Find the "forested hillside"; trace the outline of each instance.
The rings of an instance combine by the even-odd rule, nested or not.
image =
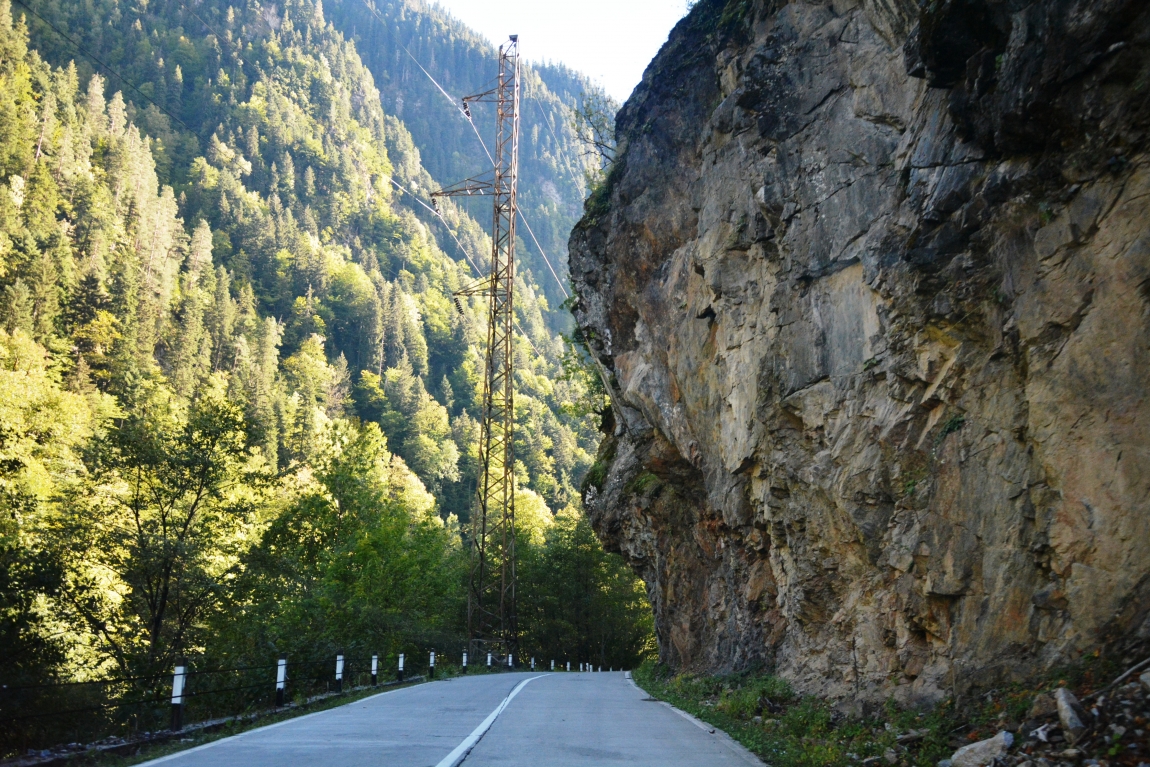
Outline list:
[[[460,535],[473,501],[484,314],[478,298],[455,311],[450,292],[478,276],[462,250],[483,265],[486,236],[477,222],[448,203],[443,223],[422,221],[393,185],[436,188],[400,116],[384,113],[375,81],[353,44],[328,21],[318,1],[235,7],[210,0],[195,7],[120,2],[7,4],[0,2],[0,641],[4,680],[75,679],[167,669],[176,655],[239,660],[353,648],[391,653],[462,633],[467,554]],[[602,395],[545,318],[556,310],[529,269],[518,280],[517,464],[524,644],[627,664],[643,652],[650,632],[642,589],[618,559],[602,553],[578,507],[577,485],[590,464]],[[553,217],[540,203],[536,231]],[[493,56],[466,63],[491,70]]]
[[[438,182],[447,183],[473,176],[489,165],[478,137],[459,109],[458,98],[489,89],[496,48],[467,27],[422,0],[374,0],[370,6],[362,0],[329,0],[324,8],[335,27],[354,40],[377,85],[384,108],[404,121],[421,153],[422,164]],[[571,126],[571,113],[583,91],[591,86],[586,78],[560,65],[524,65],[522,87],[519,204],[539,244],[521,226],[519,246],[520,263],[532,272],[549,301],[555,306],[566,298],[559,281],[566,285],[567,237],[582,210],[588,157],[577,141]],[[482,102],[473,106],[474,124],[490,146],[495,106]],[[531,39],[521,39],[521,48],[529,59],[544,58]],[[468,208],[476,219],[484,222],[491,216],[479,199]],[[559,328],[570,323],[566,312],[549,315]],[[541,245],[559,277],[555,279],[537,247]],[[436,85],[457,100],[453,103]]]

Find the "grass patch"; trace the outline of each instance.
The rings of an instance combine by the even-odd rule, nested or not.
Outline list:
[[[650,472],[644,471],[638,475],[630,482],[626,488],[628,492],[638,495],[642,495],[649,489],[662,483],[657,476]]]
[[[774,767],[828,767],[861,763],[865,758],[893,753],[897,764],[930,767],[953,752],[947,740],[953,724],[944,706],[933,712],[916,712],[888,705],[880,715],[864,720],[850,719],[834,711],[827,701],[796,695],[786,681],[770,675],[751,673],[717,676],[675,675],[665,667],[648,662],[632,673],[635,681],[652,696],[667,702],[723,730]]]
[[[602,441],[595,463],[591,466],[581,482],[581,491],[586,492],[591,486],[601,491],[606,479],[610,466],[615,457],[617,442],[615,438],[609,435]]]
[[[939,436],[938,441],[940,442],[945,439],[948,435],[957,431],[962,428],[965,423],[965,414],[956,414],[949,419],[944,425]]]
[[[957,709],[949,700],[930,710],[903,709],[891,701],[865,718],[851,718],[836,711],[827,700],[796,695],[785,681],[767,674],[751,672],[722,676],[676,674],[665,666],[648,661],[632,673],[635,680],[652,697],[663,700],[723,730],[773,767],[823,767],[859,765],[869,757],[883,757],[880,766],[933,767],[963,745],[995,736],[999,730],[1011,730],[1018,739],[1027,728],[1026,718],[1036,696],[1065,686],[1081,697],[1103,687],[1132,663],[1131,658],[1109,657],[1092,652],[1070,665],[1055,668],[1030,684],[1012,683],[965,698]]]

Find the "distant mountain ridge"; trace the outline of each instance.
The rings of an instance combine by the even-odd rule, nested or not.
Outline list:
[[[434,8],[400,0],[379,4],[377,17],[361,0],[251,2],[242,10],[222,0],[204,0],[194,7],[98,0],[86,4],[30,0],[27,17],[32,47],[52,66],[75,67],[78,83],[101,73],[106,97],[121,92],[124,115],[147,141],[160,187],[170,186],[186,227],[202,219],[211,230],[212,261],[227,270],[233,292],[250,289],[254,312],[278,320],[281,360],[301,350],[313,334],[324,338],[326,360],[336,367],[333,395],[351,415],[381,423],[390,443],[437,496],[441,511],[466,519],[474,485],[469,417],[478,415],[482,307],[465,304],[464,318],[455,316],[450,292],[478,277],[488,257],[489,199],[444,204],[442,220],[425,206],[433,189],[484,170],[487,159],[471,125],[420,69],[415,58],[454,96],[481,91],[495,71],[496,50],[472,31]],[[574,487],[589,462],[594,430],[587,418],[563,413],[578,390],[546,383],[559,374],[566,276],[565,238],[582,205],[582,162],[567,117],[579,76],[559,66],[541,68],[564,96],[555,95],[535,68],[523,67],[520,202],[555,271],[554,277],[527,232],[520,228],[517,320],[524,342],[519,374],[521,486],[539,491],[554,511],[575,498]],[[268,450],[289,461],[292,453],[276,439],[288,429],[271,400],[262,409]],[[428,433],[407,418],[433,401],[449,410]],[[408,383],[385,396],[379,388],[389,369]],[[494,125],[489,104],[473,110],[480,133]],[[105,255],[110,269],[133,268],[122,250]],[[156,310],[145,322],[162,327],[168,310]],[[165,341],[157,347],[161,368],[168,363]],[[66,323],[56,328],[63,337],[72,331]]]
[[[474,175],[489,166],[473,128],[421,69],[421,65],[454,99],[484,90],[495,75],[497,49],[489,41],[436,6],[416,0],[378,0],[372,9],[362,0],[328,0],[323,9],[335,27],[355,42],[359,55],[375,79],[384,109],[399,118],[411,133],[423,165],[437,182],[445,184]],[[571,127],[571,111],[582,92],[592,84],[586,77],[562,65],[523,65],[519,194],[520,206],[563,283],[567,281],[566,239],[583,208],[585,159]],[[527,232],[521,232],[521,263],[533,273],[554,307],[564,298]],[[489,105],[477,105],[473,111],[475,123],[489,145],[494,118]],[[483,223],[490,215],[477,200],[467,210]],[[530,56],[531,40],[523,40],[524,51]]]

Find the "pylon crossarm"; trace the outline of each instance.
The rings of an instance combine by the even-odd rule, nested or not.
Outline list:
[[[487,179],[482,176],[476,176],[456,183],[431,193],[430,196],[433,200],[438,197],[481,196],[490,196],[496,194],[496,186],[494,181]]]
[[[463,97],[462,101],[466,103],[498,102],[499,98],[499,86],[497,85],[489,90]]]
[[[492,289],[492,279],[488,277],[477,281],[465,287],[453,292],[454,296],[468,297],[473,296],[485,296],[489,295]]]

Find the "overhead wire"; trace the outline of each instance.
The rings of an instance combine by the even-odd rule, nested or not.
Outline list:
[[[391,183],[437,217],[442,223],[459,248],[476,272],[482,275],[482,271],[478,266],[439,211],[433,207],[426,204],[415,195],[397,182],[392,178],[388,178]]]
[[[207,29],[219,39],[222,40],[223,36],[194,11],[190,8],[184,5],[184,9],[188,11],[191,15],[201,22]]]
[[[436,78],[431,76],[431,72],[423,68],[423,66],[411,51],[408,51],[407,46],[403,44],[397,38],[396,43],[415,62],[415,66],[420,68],[420,70],[435,85],[448,101],[451,101],[451,105],[459,110],[459,114],[471,125],[471,130],[475,130],[475,138],[480,139],[480,144],[483,148],[483,153],[488,155],[488,159],[492,165],[496,163],[488,150],[488,146],[484,143],[483,138],[480,134],[480,129],[478,129],[467,110],[460,106],[443,87]],[[377,21],[383,25],[385,30],[388,24],[374,7],[370,5],[367,0],[361,0],[363,7],[367,8]]]
[[[486,155],[494,167],[495,162],[471,115],[461,107],[409,50],[397,38],[396,42],[435,86],[439,90],[470,124]],[[520,208],[518,211],[539,251],[548,267],[560,290],[566,298],[570,296],[545,252],[541,246],[523,212]],[[386,22],[372,5],[366,0],[361,0],[365,8],[386,28]],[[443,219],[439,212],[428,206],[416,197],[414,199],[437,216],[442,221]],[[472,260],[448,226],[449,232],[463,250],[469,261]],[[554,131],[548,123],[548,127],[554,136]],[[392,183],[402,189],[393,179]]]
[[[570,298],[570,295],[558,277],[556,272],[545,252],[534,234],[526,217],[522,210],[517,208],[520,217],[526,226],[528,231],[544,259],[551,273],[560,289],[566,298]]]
[[[32,8],[23,0],[12,0],[17,4],[21,6],[77,49],[83,55],[95,62],[130,88],[141,97],[194,135],[202,139],[202,135],[194,130],[178,117],[149,97],[131,81],[89,51],[85,47],[42,16]]]
[[[557,148],[561,142],[543,111],[541,102],[537,95],[533,92],[526,95],[536,104],[537,110],[541,116],[541,120],[547,127],[552,136],[555,140]],[[568,173],[577,186],[580,184],[579,179],[577,179],[573,170],[568,165],[564,164],[563,167]]]
[[[396,42],[435,86],[452,104],[469,123],[493,167],[495,162],[470,114],[457,103],[403,43],[396,38]],[[391,183],[404,192],[437,217],[442,222],[473,268],[482,276],[482,272],[439,211],[425,203],[390,177]],[[565,298],[569,298],[569,294],[556,272],[545,252],[542,248],[522,210],[518,210],[519,214],[546,263],[548,268]],[[361,0],[365,8],[386,28],[387,23],[367,0]],[[520,331],[536,353],[539,354],[525,332],[520,326]]]
[[[429,211],[438,217],[454,240],[467,260],[481,278],[482,272],[475,261],[452,230],[440,212],[429,206],[393,179],[389,179],[395,186]],[[541,357],[545,356],[534,346],[529,336],[517,320],[513,320],[516,327],[520,332],[523,338],[533,350],[537,356]]]

